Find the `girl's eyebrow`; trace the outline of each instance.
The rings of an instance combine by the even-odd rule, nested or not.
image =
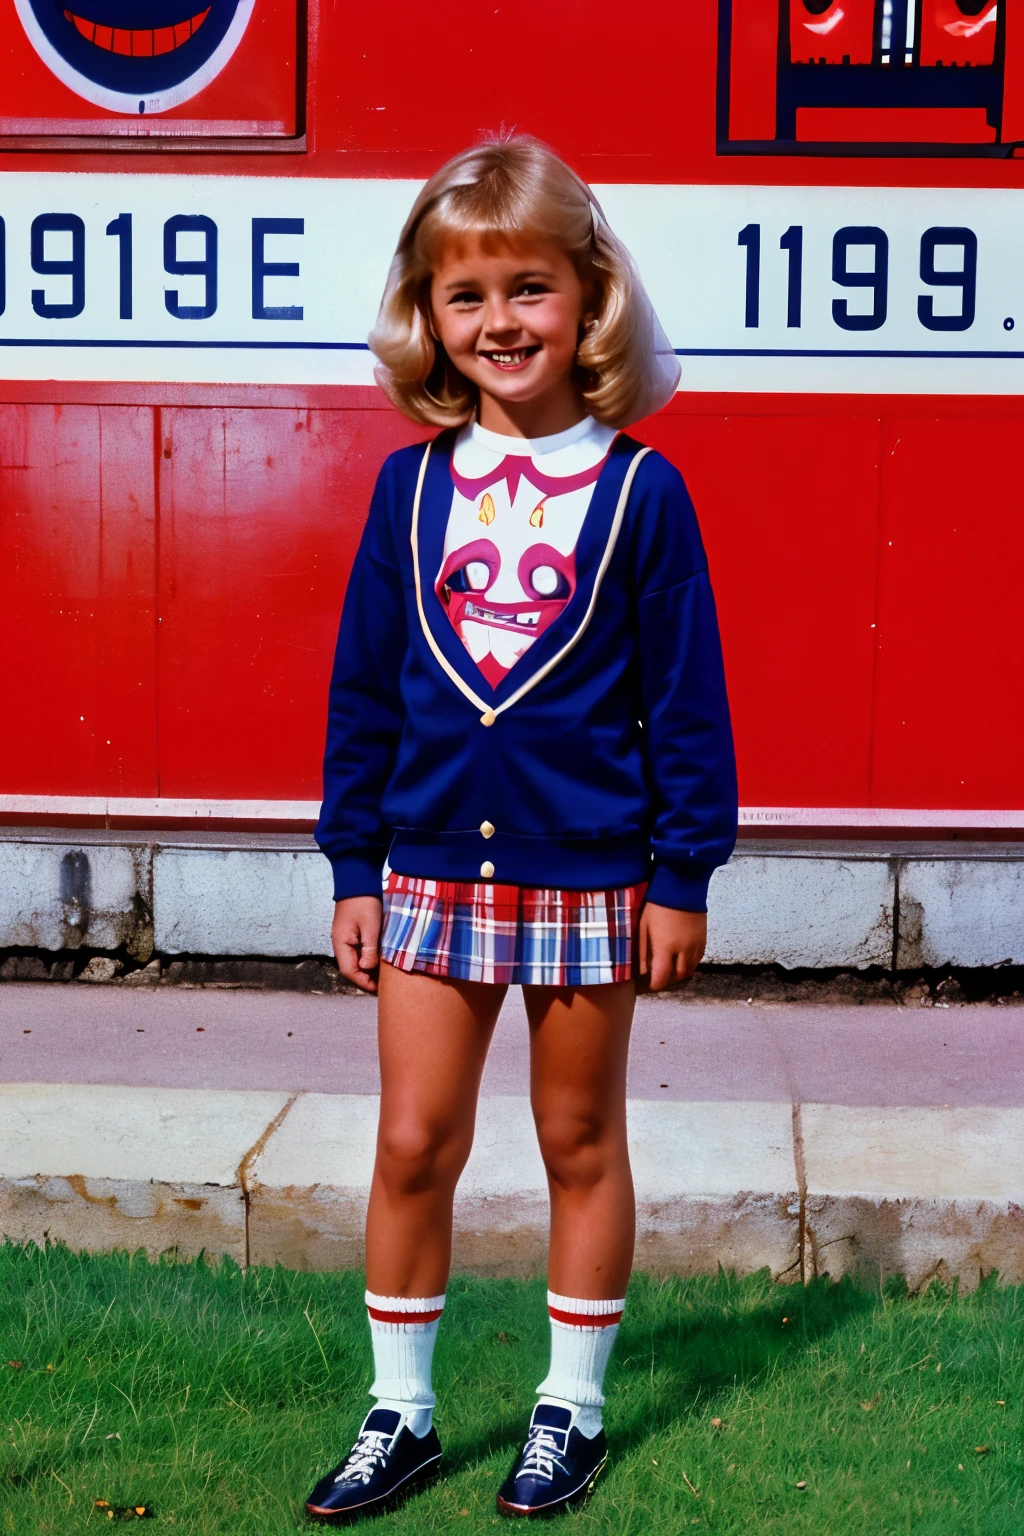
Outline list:
[[[553,279],[554,275],[549,269],[529,269],[513,274],[513,282],[519,283],[531,278]],[[445,284],[444,291],[450,292],[465,289],[485,286],[478,279],[469,277],[455,280]]]

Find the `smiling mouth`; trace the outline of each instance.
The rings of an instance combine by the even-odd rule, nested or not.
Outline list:
[[[538,626],[541,615],[539,611],[506,612],[483,607],[472,602],[466,602],[462,615],[463,619],[473,619],[485,624],[517,630],[534,629]]]
[[[149,57],[165,54],[173,51],[191,38],[209,15],[210,6],[187,19],[172,26],[150,29],[132,29],[114,28],[89,21],[68,10],[63,13],[83,38],[108,52],[124,56]]]
[[[531,357],[541,350],[541,344],[534,344],[524,348],[503,351],[493,350],[481,352],[480,355],[496,366],[503,369],[514,369],[520,367]]]

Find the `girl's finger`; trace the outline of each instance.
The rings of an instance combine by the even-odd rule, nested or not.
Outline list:
[[[639,975],[645,977],[648,973],[648,946],[649,928],[646,911],[642,911],[640,918],[638,940],[638,951]]]

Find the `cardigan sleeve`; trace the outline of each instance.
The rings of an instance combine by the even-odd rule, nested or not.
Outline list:
[[[323,803],[314,837],[332,864],[335,900],[358,895],[381,895],[383,867],[393,835],[381,813],[382,796],[393,771],[404,719],[399,682],[406,645],[406,625],[402,581],[388,515],[391,464],[386,462],[378,479],[345,596],[329,693]]]
[[[653,465],[650,486],[640,511],[637,577],[637,608],[640,681],[653,815],[653,872],[647,895],[651,902],[683,910],[705,911],[711,874],[732,854],[737,830],[737,789],[735,759],[716,609],[695,514],[681,476],[659,456]]]

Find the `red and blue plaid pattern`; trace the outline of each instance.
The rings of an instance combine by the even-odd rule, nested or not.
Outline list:
[[[402,970],[486,983],[567,986],[604,984],[631,979],[633,972],[633,939],[646,884],[620,889],[587,892],[476,882],[455,882],[413,878],[390,872],[385,887],[381,951],[383,960]]]

